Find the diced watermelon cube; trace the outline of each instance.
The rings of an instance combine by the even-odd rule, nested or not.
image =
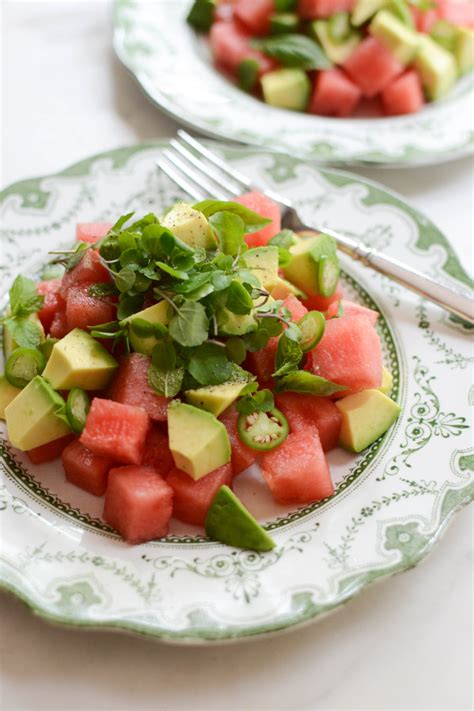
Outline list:
[[[100,261],[100,257],[98,251],[91,249],[87,249],[77,265],[63,276],[61,294],[65,300],[67,296],[68,289],[73,286],[103,282],[110,282],[111,278],[107,270]]]
[[[231,462],[234,476],[238,475],[252,465],[256,460],[256,451],[245,445],[239,437],[237,427],[237,422],[239,415],[234,404],[221,414],[220,419],[226,427],[231,445],[232,455]]]
[[[324,451],[328,451],[337,446],[341,424],[341,413],[333,402],[329,399],[307,394],[285,392],[277,394],[275,399],[277,407],[283,412],[289,422],[291,430],[295,431],[302,427],[314,425],[318,431],[322,446]]]
[[[398,75],[402,73],[404,67],[398,59],[383,44],[373,37],[366,37],[357,47],[344,64],[345,69],[351,78],[360,88],[363,94],[368,97],[373,97],[381,91]]]
[[[96,455],[78,440],[69,443],[62,453],[62,461],[66,478],[69,482],[82,489],[96,496],[101,496],[106,492],[108,473],[115,462],[110,458],[106,458]]]
[[[114,224],[107,222],[98,222],[96,223],[78,223],[76,226],[76,240],[92,244],[105,237]]]
[[[254,374],[261,386],[267,386],[272,384],[272,374],[275,370],[275,361],[278,345],[279,337],[271,337],[264,348],[254,353],[249,352],[245,361],[244,367]]]
[[[327,320],[325,332],[322,339],[315,349],[308,353],[306,369],[317,375],[339,384],[346,386],[347,390],[339,392],[337,396],[343,397],[367,389],[380,387],[382,380],[382,356],[380,338],[370,322],[364,315],[348,316]]]
[[[66,305],[59,307],[53,317],[49,331],[49,334],[51,337],[60,339],[64,337],[69,331],[66,312]]]
[[[142,466],[126,466],[111,469],[105,498],[104,519],[110,526],[117,530],[124,540],[131,544],[144,543],[165,536],[168,532],[172,509],[173,492],[171,488],[153,468]]]
[[[425,102],[422,86],[419,76],[416,71],[411,70],[394,79],[382,92],[381,96],[385,114],[390,115],[401,115],[415,113],[421,110]]]
[[[249,35],[239,26],[235,22],[232,21],[228,22],[217,22],[213,24],[209,36],[211,49],[217,65],[230,72],[235,75],[239,64],[245,59],[253,59],[258,63],[259,69],[259,77],[275,68],[277,64],[275,61],[255,48],[251,47]]]
[[[259,35],[264,35],[268,34],[270,22],[270,17],[274,10],[274,0],[238,0],[234,5],[234,15],[252,34]]]
[[[281,231],[281,217],[279,208],[273,201],[261,193],[254,191],[242,195],[235,200],[263,217],[273,221],[260,230],[246,235],[245,240],[247,244],[250,248],[261,246],[265,246],[271,238]]]
[[[74,439],[74,435],[70,434],[27,451],[26,453],[31,462],[36,465],[52,461],[60,457],[65,447]]]
[[[117,462],[129,464],[141,464],[144,455],[145,443],[149,428],[149,418],[144,409],[99,398],[94,398],[87,418],[85,427],[79,440],[96,455],[112,459]]]
[[[346,117],[352,114],[361,99],[362,93],[359,87],[344,74],[344,72],[338,69],[331,69],[319,72],[315,75],[312,95],[309,110],[313,113],[327,116],[342,117]]]
[[[145,445],[145,453],[143,459],[143,465],[152,467],[156,471],[165,479],[169,473],[175,466],[173,456],[170,450],[168,436],[162,431],[158,425],[154,425],[150,430]]]
[[[343,298],[341,301],[331,303],[326,312],[326,318],[330,319],[337,316],[339,308],[340,304],[343,310],[343,314],[347,316],[360,315],[364,316],[375,326],[379,316],[378,312]]]
[[[165,422],[167,418],[167,410],[170,399],[159,395],[150,387],[148,380],[148,370],[151,359],[138,353],[134,353],[122,359],[119,370],[109,389],[108,396],[111,400],[125,404],[143,408],[152,420]]]
[[[38,313],[38,316],[46,332],[49,332],[52,322],[57,311],[65,306],[65,302],[61,296],[60,292],[62,284],[62,279],[54,279],[48,281],[40,282],[37,286],[37,290],[40,295],[44,296],[43,306]]]
[[[439,12],[440,18],[459,26],[470,27],[474,27],[474,3],[470,0],[438,0]]]
[[[440,11],[439,7],[435,7],[425,10],[423,10],[411,4],[409,7],[413,17],[417,31],[429,34],[434,25],[440,18]]]
[[[355,0],[299,0],[298,5],[298,11],[301,18],[308,20],[329,18],[333,14],[341,12],[351,12],[353,8]]]
[[[308,310],[297,297],[291,294],[285,298],[283,304],[283,308],[289,309],[293,321],[298,322],[302,317],[308,313]]]
[[[308,310],[318,310],[325,313],[333,303],[338,304],[343,297],[343,292],[341,284],[339,283],[333,295],[329,297],[325,297],[317,294],[310,294],[307,299],[303,303]]]
[[[196,481],[184,472],[176,468],[173,469],[167,478],[167,484],[173,489],[173,516],[183,522],[195,525],[203,525],[209,508],[216,493],[224,485],[231,486],[233,473],[231,464],[226,464]]]
[[[304,504],[318,501],[330,496],[334,493],[334,489],[326,459],[323,451],[318,433],[315,427],[307,426],[290,433],[287,438],[278,448],[263,454],[261,462],[263,476],[275,500],[282,504]]]
[[[67,293],[66,310],[66,314],[68,329],[69,331],[77,328],[82,329],[87,331],[88,327],[109,322],[115,320],[116,316],[116,306],[107,299],[93,296],[89,294],[90,285],[86,285],[70,286]]]

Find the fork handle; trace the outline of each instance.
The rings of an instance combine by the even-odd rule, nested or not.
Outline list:
[[[420,272],[392,258],[384,256],[375,250],[353,239],[324,228],[324,233],[334,237],[340,250],[354,259],[384,275],[414,292],[422,296],[471,324],[474,324],[474,300],[472,295],[441,284]],[[313,231],[305,225],[304,232]]]

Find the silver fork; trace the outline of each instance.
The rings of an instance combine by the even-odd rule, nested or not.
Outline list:
[[[282,227],[290,229],[297,233],[306,232],[323,232],[335,238],[338,248],[347,255],[402,285],[470,323],[474,324],[474,300],[472,294],[438,283],[432,278],[390,257],[385,256],[358,241],[327,228],[318,229],[317,225],[307,225],[301,219],[290,201],[274,191],[254,185],[247,176],[232,168],[223,160],[196,139],[183,130],[178,130],[178,139],[171,139],[169,148],[164,150],[158,159],[157,164],[164,173],[183,190],[197,201],[201,201],[210,197],[222,200],[230,200],[245,191],[259,190],[278,204],[281,211]]]

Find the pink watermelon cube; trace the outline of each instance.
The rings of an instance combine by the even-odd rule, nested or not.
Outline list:
[[[62,461],[66,478],[69,482],[82,489],[96,496],[101,496],[105,493],[107,485],[108,473],[114,463],[112,459],[98,456],[91,451],[78,440],[69,443],[62,453]]]
[[[69,331],[77,328],[82,329],[87,331],[89,326],[93,326],[109,322],[115,320],[116,316],[116,306],[106,298],[95,297],[89,294],[90,285],[86,284],[84,285],[72,286],[68,288],[66,306],[66,316]]]
[[[264,35],[268,34],[270,23],[270,17],[274,10],[274,0],[238,0],[234,4],[234,15],[245,27],[252,35]]]
[[[152,389],[148,382],[148,370],[151,359],[138,353],[134,353],[122,359],[119,370],[110,387],[108,397],[112,400],[125,404],[143,408],[152,420],[165,422],[167,418],[167,410],[170,399],[159,395]]]
[[[252,465],[256,460],[256,451],[245,445],[239,437],[237,427],[237,422],[239,415],[234,404],[221,414],[220,419],[226,427],[231,445],[232,455],[231,463],[234,476],[240,474]]]
[[[276,405],[285,415],[293,432],[302,427],[315,426],[318,432],[323,450],[328,451],[337,446],[341,425],[341,413],[333,402],[329,399],[307,394],[285,392],[276,395]]]
[[[415,113],[422,109],[425,102],[422,86],[419,76],[416,71],[410,70],[395,79],[382,91],[381,97],[385,114],[390,115],[402,115]]]
[[[289,294],[284,300],[283,307],[289,310],[291,314],[291,317],[294,322],[298,322],[304,316],[308,313],[308,309],[304,306],[300,300],[292,294]]]
[[[104,514],[105,521],[121,535],[124,540],[131,544],[144,543],[164,536],[168,533],[173,505],[173,491],[152,467],[141,466],[127,466],[111,469],[109,473],[109,479],[105,497]]]
[[[183,522],[195,525],[203,525],[209,508],[216,493],[224,485],[231,486],[233,473],[231,464],[226,464],[196,481],[184,472],[176,468],[171,471],[166,481],[173,491],[173,516]]]
[[[110,282],[111,278],[107,270],[100,261],[99,253],[93,249],[87,249],[79,263],[71,270],[64,275],[62,282],[61,296],[65,299],[67,298],[67,293],[70,287],[101,282]]]
[[[144,409],[99,398],[94,398],[86,421],[86,425],[79,440],[95,454],[124,464],[141,464],[144,455],[145,444],[149,428],[149,418]]]
[[[329,319],[336,317],[339,310],[339,305],[341,305],[343,310],[343,314],[347,316],[362,315],[364,316],[375,326],[379,316],[378,312],[372,309],[367,308],[361,305],[342,298],[342,301],[331,303],[326,312],[326,318]]]
[[[64,306],[60,306],[54,315],[51,324],[49,331],[49,334],[51,337],[60,339],[64,337],[69,331],[65,303]]]
[[[92,244],[105,237],[114,224],[107,222],[98,222],[96,223],[78,223],[76,226],[76,240]]]
[[[318,433],[315,427],[307,426],[290,433],[287,438],[278,448],[263,454],[261,462],[263,476],[275,500],[281,504],[307,504],[324,499],[335,493],[329,470]]]
[[[470,27],[474,27],[474,3],[470,0],[438,0],[439,12],[440,18],[459,26]]]
[[[281,231],[281,218],[280,211],[275,202],[258,192],[254,191],[242,195],[235,200],[263,217],[273,221],[260,230],[246,235],[245,240],[247,244],[250,248],[261,246],[265,246],[271,238]]]
[[[417,31],[424,33],[429,34],[434,25],[440,18],[440,12],[439,7],[434,7],[430,9],[424,10],[410,4],[409,8],[412,14]]]
[[[26,454],[32,463],[36,465],[53,461],[61,456],[61,454],[66,446],[74,439],[74,435],[70,434],[27,451]]]
[[[351,12],[354,6],[355,0],[299,0],[298,5],[298,11],[300,16],[304,19],[309,20],[329,18],[333,14],[341,12]]]
[[[271,337],[264,348],[254,353],[248,352],[244,367],[249,370],[256,376],[260,386],[265,387],[272,384],[272,374],[275,370],[275,359],[277,351],[279,337]]]
[[[259,77],[278,66],[275,61],[264,54],[260,51],[251,47],[249,36],[242,28],[232,21],[226,22],[219,21],[214,23],[211,29],[209,37],[211,48],[216,64],[235,75],[239,64],[245,59],[254,59],[259,64]]]
[[[341,284],[339,283],[333,295],[329,297],[325,297],[318,294],[309,294],[307,299],[303,302],[305,307],[309,310],[318,310],[325,313],[333,303],[338,304],[343,297],[343,292]]]
[[[397,76],[402,73],[404,67],[400,62],[383,44],[373,37],[366,37],[357,47],[344,64],[344,68],[366,97],[372,97],[380,92]]]
[[[327,116],[342,117],[346,117],[352,114],[361,99],[362,93],[360,88],[344,74],[344,72],[338,69],[331,69],[319,72],[315,75],[312,95],[309,110],[313,113]]]
[[[66,306],[60,292],[62,285],[62,279],[56,279],[48,281],[37,283],[37,290],[40,295],[44,296],[43,306],[38,313],[38,316],[46,332],[49,332],[55,315],[58,310]]]
[[[382,356],[380,338],[368,319],[362,315],[352,316],[348,315],[327,321],[324,335],[317,347],[308,353],[306,369],[317,375],[339,384],[346,386],[346,390],[337,395],[341,397],[371,388],[379,388],[382,381]]]
[[[162,431],[158,425],[153,425],[148,435],[145,445],[145,453],[143,459],[143,465],[152,467],[161,477],[166,478],[169,473],[175,466],[174,460],[171,452],[169,448],[169,443],[168,436]]]

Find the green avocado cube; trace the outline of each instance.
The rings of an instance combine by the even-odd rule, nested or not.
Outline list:
[[[311,82],[305,71],[301,69],[291,68],[279,69],[269,72],[262,76],[261,83],[263,93],[264,101],[270,105],[280,108],[285,108],[290,110],[303,111],[306,109],[309,99],[311,88]]]
[[[397,418],[400,412],[400,406],[380,391],[375,389],[368,389],[341,399],[335,403],[342,416],[341,428],[339,438],[339,445],[351,451],[360,452],[371,444],[387,431]]]
[[[410,64],[415,56],[420,45],[421,37],[420,35],[408,27],[390,12],[385,10],[380,10],[374,17],[369,27],[370,34],[377,39],[390,50],[397,59],[404,65]]]
[[[336,255],[336,246],[333,238],[323,234],[318,234],[301,240],[290,248],[291,260],[283,269],[286,279],[297,286],[305,293],[319,293],[319,262],[322,256],[332,256]]]
[[[154,336],[139,336],[133,330],[132,324],[135,319],[142,319],[152,324],[160,324],[167,326],[171,317],[171,307],[164,299],[156,304],[132,315],[123,320],[121,324],[130,324],[130,343],[133,350],[138,353],[145,355],[150,356],[154,347],[158,343],[158,339]]]
[[[0,377],[0,419],[5,420],[5,409],[16,396],[21,393],[21,389],[16,387],[9,383],[5,376],[2,374]]]
[[[425,35],[422,40],[419,50],[414,61],[414,66],[418,71],[425,91],[431,100],[435,100],[444,96],[452,89],[457,77],[457,66],[453,55],[430,38]]]
[[[235,314],[225,307],[218,312],[217,318],[218,334],[222,336],[242,336],[257,330],[258,327],[258,323],[253,313],[242,315]]]
[[[111,381],[118,367],[118,363],[102,345],[86,332],[79,329],[74,329],[54,345],[50,357],[42,375],[51,385],[55,390],[68,390],[77,387],[87,390],[100,390],[106,388]]]
[[[217,417],[233,403],[239,396],[242,390],[248,382],[246,379],[239,382],[228,382],[218,385],[204,387],[188,390],[184,392],[184,398],[189,404],[207,411]]]
[[[245,261],[248,268],[260,281],[264,289],[271,290],[278,280],[279,254],[278,247],[272,246],[254,248],[247,251],[244,256]]]
[[[331,37],[328,25],[328,21],[322,20],[317,20],[312,23],[313,31],[315,35],[320,42],[328,58],[335,64],[339,65],[344,63],[354,51],[361,41],[361,35],[359,31],[355,30],[350,33],[347,38],[339,42],[335,42]]]
[[[169,444],[176,467],[183,471],[197,481],[205,475],[226,464],[231,461],[231,449],[228,434],[224,424],[207,411],[175,400],[170,405],[168,409],[168,426]]]
[[[457,30],[457,35],[455,44],[454,53],[457,62],[459,74],[462,75],[474,69],[474,30],[466,27],[459,27]]]
[[[389,395],[392,390],[393,386],[393,377],[391,373],[383,366],[382,375],[382,381],[381,386],[377,389],[385,395]]]
[[[216,249],[217,245],[217,240],[204,214],[186,203],[182,202],[178,202],[165,216],[162,220],[162,225],[167,228],[179,239],[186,244],[193,248]]]
[[[356,0],[353,9],[351,17],[351,22],[353,26],[358,27],[360,26],[370,19],[378,11],[387,4],[387,0]]]
[[[205,524],[206,533],[210,538],[233,547],[262,552],[272,550],[276,544],[261,525],[254,518],[228,486],[223,485],[219,490],[213,500],[206,517]]]
[[[26,451],[45,444],[71,433],[70,427],[57,414],[65,412],[65,402],[41,376],[36,376],[28,384],[5,408],[5,417],[9,438],[13,446],[22,451]]]

